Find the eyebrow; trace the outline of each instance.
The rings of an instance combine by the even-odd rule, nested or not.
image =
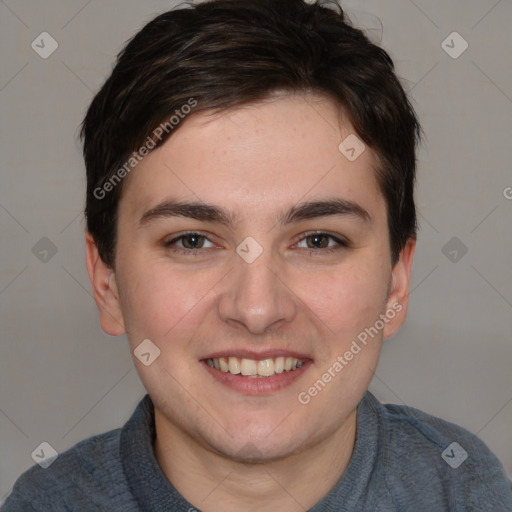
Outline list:
[[[190,202],[166,200],[146,211],[142,216],[139,222],[140,227],[157,219],[173,217],[184,217],[202,221],[217,223],[228,227],[236,223],[237,217],[218,206],[201,202]],[[305,220],[328,216],[349,216],[371,224],[371,217],[367,210],[355,202],[338,198],[305,202],[293,206],[278,216],[277,223],[282,226]]]

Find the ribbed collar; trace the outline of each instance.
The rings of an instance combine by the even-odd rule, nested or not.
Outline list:
[[[350,462],[341,478],[327,495],[310,510],[310,512],[344,512],[375,511],[383,493],[387,493],[385,485],[385,470],[388,447],[386,442],[387,436],[382,414],[383,406],[371,392],[367,391],[357,408],[356,423],[356,441]]]
[[[196,510],[174,487],[169,481],[159,466],[153,451],[153,444],[156,438],[154,414],[154,406],[148,394],[139,403],[131,417],[122,429],[120,437],[120,453],[124,471],[132,493],[137,501],[142,512],[170,512]]]
[[[383,460],[385,447],[378,441],[384,437],[381,412],[382,405],[368,390],[357,407],[356,441],[351,459],[343,476],[326,496],[312,508],[309,512],[336,512],[362,510],[376,510],[380,490],[384,482],[384,472],[378,469],[377,464]],[[120,444],[120,452],[123,468],[132,493],[139,504],[141,512],[174,512],[178,510],[196,510],[171,484],[159,466],[153,451],[153,444],[156,438],[154,414],[154,406],[148,394],[139,403],[132,415],[121,431]]]

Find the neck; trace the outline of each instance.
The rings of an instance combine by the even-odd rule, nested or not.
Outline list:
[[[260,512],[273,511],[280,507],[285,511],[302,512],[311,508],[328,493],[345,472],[352,454],[356,437],[356,410],[352,412],[338,429],[327,438],[283,459],[262,463],[237,462],[213,452],[197,442],[169,421],[155,407],[155,425],[157,434],[154,449],[157,460],[165,475],[182,496],[199,509],[205,512],[256,511]]]

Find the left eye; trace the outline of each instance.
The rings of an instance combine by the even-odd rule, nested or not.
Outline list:
[[[348,246],[346,242],[335,237],[327,233],[314,233],[305,236],[299,243],[306,241],[306,249],[332,249],[340,246],[344,247]],[[335,241],[332,245],[329,245],[329,240]],[[310,239],[312,245],[307,244]]]

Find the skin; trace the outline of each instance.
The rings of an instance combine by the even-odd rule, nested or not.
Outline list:
[[[332,100],[316,95],[275,94],[273,99],[212,116],[201,113],[191,114],[163,146],[149,154],[129,176],[119,207],[115,271],[103,264],[91,235],[86,233],[87,266],[104,331],[111,335],[127,334],[132,352],[145,339],[150,339],[162,353],[149,367],[134,357],[134,364],[155,406],[156,438],[154,453],[164,473],[182,495],[196,507],[205,511],[305,510],[316,504],[335,484],[348,466],[355,442],[356,407],[366,391],[377,365],[382,339],[393,335],[405,320],[415,242],[409,239],[394,267],[391,261],[385,202],[375,179],[376,158],[369,147],[352,163],[337,148],[354,129]],[[253,350],[287,349],[306,354],[313,362],[291,386],[265,396],[248,396],[218,383],[199,362],[213,352],[238,348]],[[237,217],[232,226],[182,217],[157,218],[140,226],[141,215],[162,200],[171,198],[216,204]],[[298,401],[298,394],[308,390],[366,328],[374,326],[380,315],[399,304],[402,310],[305,406]],[[276,220],[281,212],[301,202],[337,198],[353,201],[370,213],[369,223],[354,215],[323,216],[282,226]],[[248,263],[235,252],[238,245],[250,235],[264,250],[254,262]],[[192,229],[208,239],[179,241],[167,248],[164,243]],[[172,248],[186,251],[195,244],[200,248],[196,255],[176,254]],[[339,246],[328,234],[350,241],[348,247]],[[317,243],[310,231],[328,232]],[[341,248],[327,254],[325,246]]]

